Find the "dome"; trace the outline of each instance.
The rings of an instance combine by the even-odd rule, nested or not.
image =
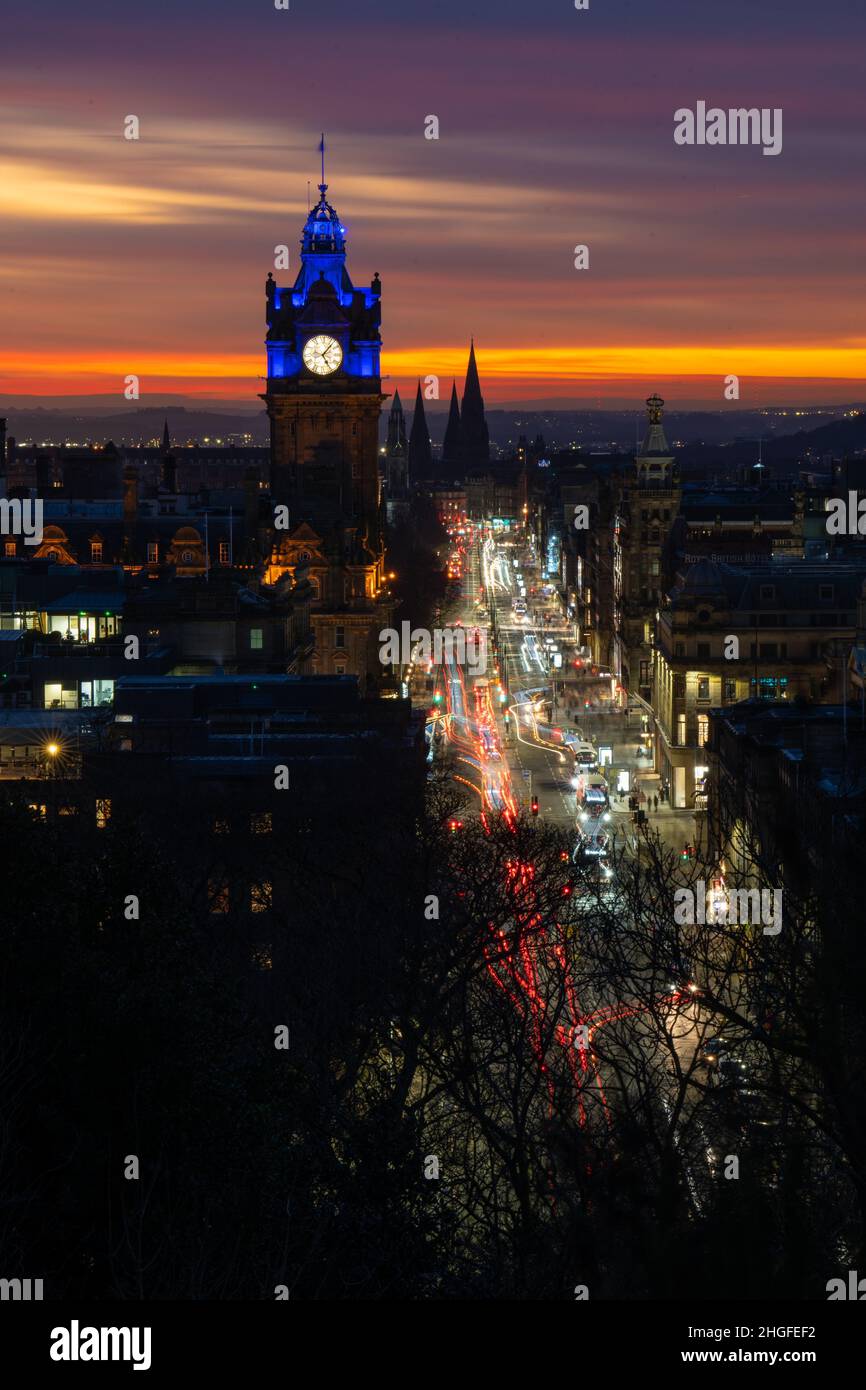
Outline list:
[[[320,201],[310,212],[304,226],[302,241],[302,249],[305,253],[328,252],[339,253],[345,251],[345,231],[335,210],[326,200],[327,184],[319,185]]]
[[[723,595],[726,590],[726,579],[730,574],[729,567],[706,559],[702,559],[688,567],[683,576],[679,591],[684,594],[701,595]]]
[[[326,278],[324,272],[320,272],[320,278],[312,283],[309,290],[308,299],[324,299],[337,300],[337,292],[331,281]]]

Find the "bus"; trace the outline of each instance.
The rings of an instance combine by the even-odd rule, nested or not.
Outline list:
[[[585,785],[578,793],[581,803],[590,813],[598,815],[609,809],[609,793],[607,781],[599,773],[582,779]]]
[[[596,749],[589,743],[584,741],[577,744],[574,748],[574,754],[576,767],[580,770],[584,771],[596,769],[598,763],[598,757]]]

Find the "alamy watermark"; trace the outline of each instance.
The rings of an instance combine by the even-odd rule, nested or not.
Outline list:
[[[708,892],[704,880],[699,880],[694,887],[676,889],[674,895],[674,921],[679,925],[711,924],[744,925],[763,925],[763,935],[777,935],[782,929],[782,889],[715,889]]]
[[[23,536],[25,545],[41,545],[43,538],[43,501],[39,499],[13,499],[1,498],[0,503],[0,534]]]
[[[707,108],[706,101],[698,100],[695,112],[688,108],[679,108],[674,114],[674,142],[679,145],[762,145],[765,157],[781,154],[783,141],[782,127],[783,113],[781,108]]]
[[[411,663],[440,665],[449,664],[464,666],[472,676],[482,676],[487,670],[487,639],[485,630],[479,628],[469,632],[463,627],[435,629],[413,629],[409,621],[402,621],[400,632],[393,628],[382,629],[379,634],[380,647],[379,656],[383,665],[407,665]]]

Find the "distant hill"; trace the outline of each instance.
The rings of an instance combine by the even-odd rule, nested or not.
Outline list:
[[[172,440],[177,446],[221,439],[227,443],[248,442],[265,446],[269,440],[269,423],[263,405],[246,401],[195,402],[190,398],[166,398],[163,404],[118,408],[116,397],[49,398],[0,396],[0,414],[8,418],[8,433],[22,443],[103,443],[112,438],[117,445],[143,445],[161,438],[166,418]],[[814,454],[852,453],[866,448],[866,406],[792,408],[781,406],[761,410],[668,411],[663,419],[668,440],[685,459],[709,449],[730,448],[733,461],[757,458],[759,439],[767,462]],[[588,449],[633,451],[645,428],[644,411],[509,409],[490,408],[487,417],[494,454],[513,451],[521,434],[531,442],[541,433],[551,452],[574,445]],[[443,410],[426,410],[433,445],[441,445],[447,418]],[[380,419],[383,439],[387,425],[387,403]]]
[[[36,408],[16,409],[4,406],[0,398],[0,415],[7,414],[8,433],[20,443],[104,443],[110,439],[119,445],[145,445],[162,437],[164,424],[167,419],[171,440],[178,446],[220,439],[227,443],[248,442],[265,446],[269,441],[269,423],[263,405],[246,413],[239,410],[219,410],[209,407],[189,408],[181,406],[134,407],[131,402],[128,409],[102,412],[95,408],[69,410]]]

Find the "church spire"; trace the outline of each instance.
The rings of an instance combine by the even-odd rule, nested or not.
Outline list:
[[[489,459],[489,436],[474,349],[474,339],[472,339],[469,354],[461,412],[462,451],[464,462],[468,465],[485,464]]]
[[[405,423],[405,417],[398,390],[395,391],[388,419],[388,431],[386,449],[389,456],[399,452],[404,458],[408,451]]]
[[[461,461],[461,422],[455,381],[453,381],[449,413],[442,448],[442,463],[455,471],[459,469]]]
[[[167,417],[164,417],[164,429],[161,449],[164,454],[169,452],[171,446],[169,428],[167,420]]]
[[[432,476],[432,450],[421,388],[419,380],[417,388],[416,398],[409,441],[409,469],[410,477],[416,479],[426,479]]]

